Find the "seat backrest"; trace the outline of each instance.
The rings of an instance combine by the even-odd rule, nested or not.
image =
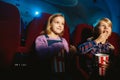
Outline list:
[[[65,24],[65,28],[64,26],[65,30],[63,37],[67,40],[68,44],[70,44],[70,30],[66,22]]]
[[[44,29],[45,29],[46,24],[48,19],[51,14],[46,13],[42,13],[41,17],[38,17],[34,18],[28,26],[27,28],[26,39],[25,45],[26,49],[25,52],[30,52],[31,48],[32,48],[32,44],[33,44],[37,36],[39,36],[41,31]],[[69,41],[69,29],[67,24],[65,24],[65,32],[63,36],[65,38],[66,38],[67,41]]]
[[[92,36],[92,32],[93,28],[91,25],[85,24],[78,24],[72,34],[72,42],[71,43],[76,46],[77,46],[81,43],[85,42],[88,37]]]
[[[78,24],[72,34],[72,38],[71,36],[72,41],[71,44],[76,46],[76,47],[80,44],[86,41],[87,39],[88,38],[92,36],[93,28],[93,26],[86,24]],[[85,69],[82,67],[86,64],[84,64],[84,59],[83,61],[84,56],[82,55],[77,55],[74,57],[75,61],[75,68],[73,69],[77,69],[78,73],[79,71],[80,73],[83,77],[84,78],[87,80],[88,80],[89,76]]]
[[[112,33],[108,40],[115,48],[115,53],[114,51],[115,56],[119,54],[120,54],[120,37],[116,32],[112,32]]]
[[[87,24],[81,24],[77,25],[77,26],[73,33],[73,39],[72,37],[73,41],[72,39],[74,45],[77,45],[86,41],[86,39],[92,35],[92,33],[93,27]],[[120,52],[120,37],[117,33],[113,32],[112,33],[108,40],[115,48],[115,55],[118,55]]]
[[[45,26],[45,22],[46,23],[48,18],[50,15],[51,14],[44,13],[40,16],[42,17],[37,17],[33,19],[27,27],[26,34],[26,38],[25,42],[26,52],[30,52],[32,44],[33,44],[35,39],[39,34],[40,36],[40,33],[43,29],[44,27],[42,26]]]
[[[38,58],[35,53],[34,55],[35,52],[34,51],[34,44],[36,37],[40,35],[41,31],[45,29],[46,28],[46,24],[48,20],[48,18],[52,15],[47,13],[41,13],[43,14],[39,17],[34,18],[27,27],[26,34],[26,36],[25,45],[20,47],[19,52],[24,53],[25,56],[26,54],[28,58],[25,58],[24,64],[25,63],[26,63],[30,65],[34,66],[34,65],[38,60]],[[69,33],[69,29],[66,23],[65,24],[65,32],[63,36],[68,42],[69,40],[69,36],[70,38]]]
[[[0,41],[0,56],[1,54],[0,59],[0,67],[9,67],[12,63],[13,58],[16,52],[18,47],[20,44],[20,15],[18,10],[14,5],[0,1],[0,38],[1,36]]]

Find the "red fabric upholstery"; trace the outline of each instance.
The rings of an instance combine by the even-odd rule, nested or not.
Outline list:
[[[86,24],[79,24],[76,28],[73,34],[73,43],[71,43],[77,46],[78,46],[78,44],[85,42],[87,38],[91,36],[92,35],[92,31],[93,27]],[[82,69],[85,67],[81,67],[84,65],[84,60],[87,58],[91,58],[90,55],[85,56],[81,55],[83,56],[79,55],[78,57],[78,55],[75,57],[76,61],[76,65],[77,71],[78,69],[80,73],[81,72],[86,79],[89,79],[89,75],[88,74],[85,70],[86,69]],[[112,31],[112,35],[111,35],[108,40],[115,48],[115,56],[119,54],[120,52],[120,37],[117,33],[113,32]]]
[[[85,42],[87,38],[91,36],[92,35],[92,31],[93,27],[87,24],[78,24],[75,29],[72,36],[72,44],[76,46],[77,46],[81,43]]]
[[[70,30],[66,22],[65,24],[65,28],[64,26],[65,30],[63,37],[67,40],[68,44],[70,44]]]
[[[34,56],[35,55],[30,53],[33,53],[35,53],[31,51],[35,49],[33,49],[34,46],[33,45],[35,40],[37,36],[39,36],[41,31],[44,29],[45,29],[46,24],[48,19],[51,14],[46,13],[42,13],[41,17],[37,17],[33,19],[29,25],[28,24],[27,30],[25,44],[25,46],[20,46],[19,48],[19,52],[24,54],[25,56],[27,54],[30,58],[29,59],[27,58],[25,59],[25,63],[27,60],[27,63],[31,65],[31,64],[35,65],[34,64],[36,61],[38,57],[36,55]],[[69,36],[70,38],[69,33],[69,29],[66,23],[65,26],[65,32],[63,36],[69,43]],[[30,54],[30,56],[28,55]]]
[[[12,64],[13,58],[16,52],[18,47],[20,44],[20,15],[18,9],[14,6],[10,4],[3,2],[0,1],[0,67],[5,67],[3,68],[8,67],[10,67]]]
[[[42,13],[41,17],[38,17],[34,18],[28,26],[27,31],[25,43],[25,46],[21,46],[19,49],[19,52],[28,53],[30,52],[33,44],[37,36],[41,34],[39,33],[44,29],[48,19],[51,14],[46,13]],[[63,36],[65,39],[66,37],[66,39],[69,43],[69,36],[70,38],[69,33],[69,29],[66,23],[65,26],[65,32]]]
[[[76,47],[80,44],[86,41],[86,39],[90,37],[91,35],[92,37],[93,26],[86,24],[78,24],[75,29],[72,35],[72,44],[76,46]],[[73,58],[75,58],[75,64],[76,62],[75,66],[78,72],[82,75],[85,80],[88,80],[89,79],[89,75],[88,74],[85,70],[84,68],[83,70],[83,63],[85,63],[81,61],[83,61],[84,57],[83,55],[77,55]],[[79,77],[80,76],[76,77],[79,78]]]
[[[112,31],[112,35],[111,35],[108,40],[115,48],[115,52],[114,53],[116,57],[119,53],[120,55],[120,37],[117,33],[113,32]]]
[[[86,39],[92,35],[92,31],[93,27],[89,25],[85,24],[81,24],[77,25],[77,26],[73,34],[73,39],[72,37],[73,41],[72,44],[76,45],[77,47],[77,45],[86,41]],[[112,31],[112,35],[111,35],[108,40],[115,48],[115,55],[118,55],[120,52],[120,37],[117,33],[113,32]]]
[[[40,16],[42,17],[36,18],[34,18],[30,23],[27,28],[27,31],[25,37],[26,37],[25,42],[25,46],[21,46],[19,49],[19,52],[28,53],[31,51],[32,45],[35,39],[40,33],[42,31],[43,27],[45,24],[47,20],[50,15],[51,14],[44,13]]]

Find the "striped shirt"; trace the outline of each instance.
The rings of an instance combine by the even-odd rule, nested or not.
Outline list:
[[[93,40],[86,40],[88,41],[84,43],[79,45],[78,47],[79,51],[78,53],[85,54],[89,53],[95,55],[93,54],[101,53],[105,54],[103,53],[111,55],[113,52],[113,48],[110,46],[112,46],[107,40],[105,44],[99,43],[98,44]],[[86,58],[88,59],[84,58],[86,59],[85,62],[86,63],[82,63],[87,65],[82,68],[86,68],[84,69],[90,74],[92,74],[94,71],[95,67],[94,63],[95,65],[94,57],[90,58]]]
[[[97,44],[94,40],[92,41],[93,40],[88,40],[88,41],[84,43],[79,45],[78,48],[80,53],[84,54],[89,53],[95,54],[100,53],[112,53],[110,52],[114,50],[111,48],[111,45],[107,40],[105,44],[99,43]]]

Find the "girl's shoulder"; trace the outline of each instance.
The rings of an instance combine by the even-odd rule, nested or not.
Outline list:
[[[63,44],[68,44],[67,40],[66,39],[62,37],[61,39]]]
[[[65,41],[67,40],[63,37],[61,37],[62,42],[63,41]]]
[[[46,38],[45,35],[39,35],[39,37],[38,35],[36,39],[45,39]]]

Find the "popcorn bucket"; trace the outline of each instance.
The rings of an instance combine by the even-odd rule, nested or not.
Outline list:
[[[104,54],[98,53],[99,54],[95,54],[96,59],[96,63],[99,69],[99,71],[98,71],[100,76],[104,76],[106,71],[107,65],[108,67],[109,59],[109,55],[108,54]]]

